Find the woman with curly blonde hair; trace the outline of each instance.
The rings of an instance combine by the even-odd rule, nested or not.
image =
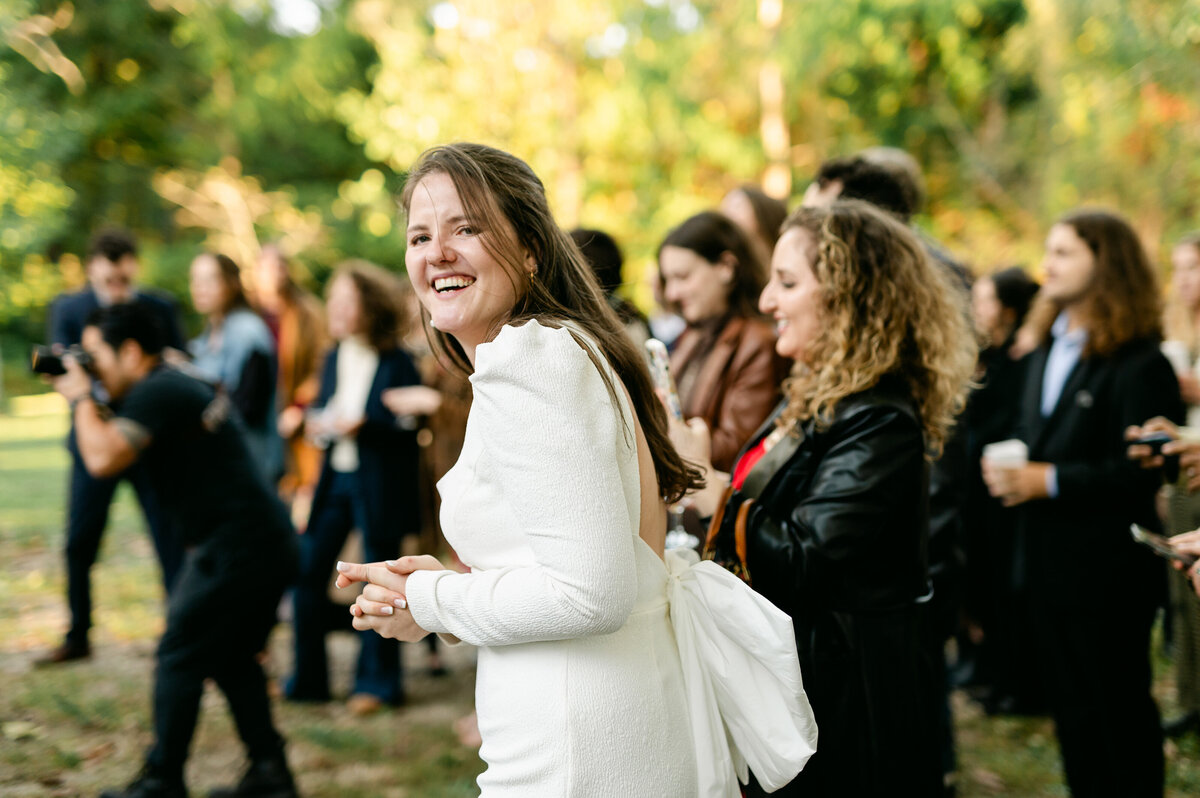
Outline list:
[[[919,634],[923,603],[929,594],[927,489],[929,459],[937,454],[963,404],[977,353],[961,295],[905,226],[864,202],[848,201],[821,208],[800,208],[785,221],[759,308],[776,319],[778,353],[795,361],[782,403],[752,439],[737,462],[723,502],[716,498],[729,476],[708,470],[708,486],[694,497],[703,512],[716,510],[708,545],[713,557],[730,565],[777,606],[792,615],[805,685],[820,732],[818,750],[798,778],[775,795],[936,795],[941,791],[941,766],[936,729],[938,698]],[[676,426],[673,436],[684,456],[706,464],[707,431],[695,423]],[[749,795],[763,795],[753,783]]]

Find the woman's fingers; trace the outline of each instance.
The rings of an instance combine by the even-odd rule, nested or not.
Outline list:
[[[385,602],[372,601],[367,599],[360,595],[356,600],[350,613],[356,617],[368,616],[389,616],[394,615],[397,609],[391,601]],[[360,612],[353,612],[355,608]]]
[[[337,581],[338,587],[344,587],[355,582],[368,582],[388,588],[398,593],[404,594],[406,578],[401,575],[393,572],[382,562],[364,564],[340,562],[335,566],[339,575]]]
[[[1169,434],[1173,437],[1178,437],[1178,427],[1172,422],[1164,417],[1158,416],[1147,421],[1142,425],[1142,435],[1160,432]]]
[[[360,596],[364,600],[398,608],[407,608],[407,603],[404,595],[395,592],[377,585],[368,583]]]
[[[435,557],[428,555],[410,555],[394,560],[385,561],[384,565],[394,574],[406,576],[418,570],[446,570],[445,566]]]

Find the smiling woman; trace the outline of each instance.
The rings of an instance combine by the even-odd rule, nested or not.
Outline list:
[[[719,582],[732,616],[766,622],[774,633],[745,646],[744,684],[780,685],[779,700],[742,708],[773,733],[761,748],[749,744],[737,750],[771,784],[792,777],[811,753],[813,737],[787,618],[712,563],[689,564],[680,554],[664,553],[666,505],[700,483],[697,471],[684,463],[667,438],[666,413],[654,395],[648,370],[577,248],[550,215],[542,183],[524,162],[495,149],[458,143],[428,151],[411,170],[402,201],[408,216],[407,270],[437,345],[471,375],[473,400],[459,462],[441,479],[443,532],[470,572],[448,572],[431,556],[368,565],[341,564],[339,584],[368,581],[353,609],[355,627],[411,641],[434,631],[479,646],[477,709],[486,771],[478,780],[485,798],[578,795],[668,796],[738,796],[733,755],[715,756],[729,744],[707,681],[684,678],[701,666],[700,648],[672,626],[677,616],[698,612],[682,583]]]
[[[718,512],[709,546],[714,557],[741,572],[760,593],[792,617],[806,685],[821,732],[821,745],[809,767],[777,795],[941,795],[932,672],[920,643],[928,585],[927,453],[937,453],[962,402],[975,360],[972,338],[955,290],[905,226],[866,203],[854,201],[795,211],[785,222],[759,307],[774,316],[779,329],[778,352],[796,361],[779,408],[752,437],[731,478],[710,469],[707,488],[692,498],[702,513]],[[680,424],[671,433],[685,456],[701,457],[707,445],[702,429]],[[760,796],[772,788],[751,783],[746,795]],[[732,488],[722,505],[717,499],[727,484]]]
[[[691,217],[669,232],[660,247],[658,257],[664,298],[688,323],[675,345],[669,366],[676,376],[685,417],[702,419],[712,432],[712,462],[717,468],[728,471],[741,448],[779,399],[779,386],[787,372],[787,360],[776,355],[774,332],[756,310],[757,299],[766,279],[765,268],[747,236],[730,218],[710,210]]]

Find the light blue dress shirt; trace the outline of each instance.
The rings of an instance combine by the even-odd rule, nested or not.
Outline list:
[[[1083,350],[1088,338],[1086,329],[1082,328],[1070,331],[1068,314],[1063,310],[1056,319],[1051,328],[1051,333],[1054,339],[1048,356],[1043,377],[1040,413],[1047,419],[1053,412],[1060,399],[1065,383],[1082,356]],[[1058,494],[1056,470],[1052,464],[1046,475],[1047,492],[1050,498],[1056,498]]]

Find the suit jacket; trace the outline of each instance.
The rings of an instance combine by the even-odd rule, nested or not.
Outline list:
[[[78,344],[81,340],[83,329],[90,315],[101,306],[94,291],[89,287],[77,292],[60,294],[52,303],[48,323],[49,343],[67,346]],[[166,334],[167,346],[184,351],[186,347],[177,307],[174,301],[165,295],[138,288],[132,301],[151,309],[159,319]]]
[[[1162,483],[1160,471],[1143,469],[1126,457],[1125,428],[1160,415],[1181,423],[1184,411],[1175,372],[1152,339],[1128,342],[1112,355],[1081,358],[1068,377],[1058,401],[1049,418],[1041,415],[1042,386],[1050,346],[1048,342],[1028,356],[1027,377],[1021,405],[1019,436],[1028,444],[1030,462],[1051,462],[1057,470],[1058,498],[1028,502],[1020,507],[1018,520],[1029,585],[1040,599],[1068,605],[1130,606],[1160,598],[1164,569],[1153,554],[1132,540],[1129,527],[1134,522],[1155,530],[1160,527],[1155,508],[1155,493]]]
[[[401,348],[379,352],[379,363],[367,396],[364,423],[357,436],[359,467],[356,475],[369,529],[362,533],[383,540],[421,532],[419,494],[419,457],[415,424],[412,429],[401,428],[398,418],[382,403],[382,393],[386,388],[421,385],[420,377],[409,355]],[[320,393],[313,407],[324,407],[336,390],[338,349],[334,347],[325,360]],[[313,503],[313,517],[327,497],[331,481],[330,450],[326,452]]]
[[[763,320],[733,316],[726,322],[708,352],[698,351],[708,338],[703,331],[690,327],[681,335],[671,356],[671,368],[677,375],[683,366],[694,358],[703,358],[699,372],[688,395],[681,398],[685,417],[700,417],[707,423],[712,433],[712,463],[718,470],[731,471],[736,455],[779,400],[781,383],[788,373],[789,362],[775,352],[775,334],[770,324]]]

